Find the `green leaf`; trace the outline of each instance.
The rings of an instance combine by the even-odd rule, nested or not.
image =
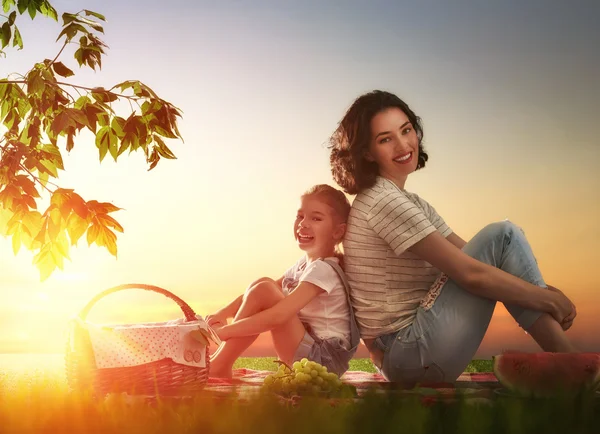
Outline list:
[[[114,131],[116,135],[120,138],[124,136],[124,127],[126,123],[125,119],[122,118],[122,117],[116,116],[112,119],[111,123],[111,127]]]
[[[27,90],[28,94],[38,95],[38,96],[42,94],[45,88],[45,83],[44,79],[40,75],[39,71],[34,70],[28,75],[27,82]]]
[[[119,156],[129,148],[131,144],[131,134],[126,134],[121,141],[121,145],[119,147],[117,154],[117,156]]]
[[[118,137],[114,129],[110,128],[109,137],[109,147],[108,149],[115,162],[117,161],[118,153]]]
[[[45,187],[47,186],[47,183],[49,179],[49,174],[46,172],[44,172],[39,174],[39,180],[42,186]]]
[[[74,107],[78,109],[83,109],[84,107],[85,106],[91,102],[91,101],[86,95],[82,95],[84,96],[80,96],[76,101],[75,100]]]
[[[159,155],[167,159],[178,159],[166,145],[162,139],[158,136],[154,134],[153,138],[157,144],[156,148]]]
[[[13,47],[18,46],[19,51],[20,50],[23,49],[23,41],[19,30],[17,26],[15,24],[14,28]]]
[[[67,67],[61,62],[56,62],[52,64],[54,71],[59,75],[63,77],[69,77],[74,75],[73,71],[71,70]]]
[[[2,42],[2,49],[4,49],[8,44],[11,38],[11,28],[7,21],[2,26],[0,36],[0,38]]]
[[[52,162],[48,160],[43,160],[38,163],[45,169],[40,170],[51,175],[55,178],[58,178],[58,174],[56,165]],[[39,165],[37,169],[40,169]]]
[[[11,7],[15,5],[15,4],[14,0],[2,0],[2,4],[4,13],[7,13],[10,9]]]
[[[5,101],[5,95],[9,94],[11,93],[11,89],[13,85],[9,83],[0,83],[0,100]]]
[[[79,31],[87,34],[87,30],[81,25],[76,23],[71,23],[65,27],[59,35],[56,40],[57,41],[64,35],[68,36],[67,37],[67,41],[71,41],[76,35]]]
[[[97,104],[97,106],[101,106],[104,110],[98,113],[97,118],[98,124],[101,126],[109,126],[110,117],[109,114],[105,111],[107,107],[110,111],[110,107],[107,106],[103,104]]]
[[[107,91],[103,88],[94,88],[92,91],[92,97],[98,102],[106,103],[107,102],[112,102],[118,99],[117,95],[111,92]]]
[[[29,3],[30,0],[18,0],[18,1],[17,5],[19,13],[22,14],[27,10]]]
[[[56,21],[58,21],[58,17],[57,12],[50,4],[47,0],[43,0],[43,2],[41,5],[40,10],[42,14],[51,18],[55,20]]]
[[[58,169],[64,170],[63,164],[62,155],[60,151],[56,145],[51,144],[47,144],[42,147],[43,156],[51,162],[55,163]]]
[[[79,17],[78,17],[77,21],[81,23],[86,24],[89,26],[93,29],[101,33],[104,33],[103,27],[101,25],[94,21],[85,18]]]
[[[101,14],[88,10],[83,9],[87,17],[88,16],[93,16],[101,20],[106,21],[105,16]]]
[[[110,138],[110,130],[111,130],[109,126],[103,126],[98,132],[96,136],[96,142],[95,140],[96,145],[99,150],[100,162],[102,162],[109,148]]]
[[[138,81],[128,80],[129,81],[125,81],[114,86],[113,88],[118,87],[120,88],[121,92],[125,91],[127,89],[133,87],[136,83],[140,83]]]
[[[32,20],[35,18],[37,11],[35,1],[31,0],[30,0],[28,6],[28,11],[30,16]]]
[[[63,13],[62,17],[63,21],[63,27],[72,22],[78,18],[77,15],[69,13]]]

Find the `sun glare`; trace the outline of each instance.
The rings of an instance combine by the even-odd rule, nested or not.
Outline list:
[[[50,299],[50,297],[48,293],[44,292],[37,292],[36,295],[38,299],[39,300],[43,302],[48,302]]]

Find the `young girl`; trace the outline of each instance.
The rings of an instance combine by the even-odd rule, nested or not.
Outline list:
[[[254,341],[260,333],[270,331],[278,358],[290,365],[295,361],[305,358],[321,364],[340,376],[348,369],[348,364],[357,349],[359,337],[345,286],[345,277],[339,265],[342,256],[335,250],[344,237],[350,205],[344,193],[327,185],[316,185],[303,194],[294,224],[294,238],[305,254],[277,280],[261,278],[251,283],[244,293],[219,311],[206,317],[207,322],[224,342],[211,359],[210,377],[231,377],[234,362]],[[227,326],[227,318],[233,318],[233,322]]]

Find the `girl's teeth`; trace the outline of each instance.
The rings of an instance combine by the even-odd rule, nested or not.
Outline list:
[[[401,158],[396,158],[395,161],[404,161],[408,159],[409,157],[410,159],[411,153],[410,153],[405,156]]]

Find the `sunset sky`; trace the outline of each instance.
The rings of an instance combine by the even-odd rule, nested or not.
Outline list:
[[[109,87],[124,80],[139,79],[184,112],[179,128],[186,142],[168,141],[178,160],[163,160],[149,173],[142,153],[99,162],[92,135],[79,136],[57,184],[74,189],[85,199],[111,202],[125,209],[113,214],[126,230],[118,236],[118,259],[81,239],[64,268],[41,283],[30,252],[23,249],[14,257],[10,239],[0,238],[0,352],[62,352],[66,322],[102,289],[123,283],[146,283],[161,286],[183,298],[201,315],[209,314],[241,293],[249,282],[264,275],[277,278],[302,255],[292,238],[292,225],[300,194],[314,183],[334,184],[329,167],[328,138],[352,101],[367,90],[382,89],[399,94],[424,121],[424,145],[430,156],[426,168],[410,177],[406,186],[432,204],[456,233],[467,240],[489,222],[507,218],[522,227],[531,243],[546,281],[569,294],[580,312],[569,334],[584,350],[600,350],[600,225],[600,26],[600,7],[596,1],[411,2],[371,1],[142,1],[51,1],[60,14],[86,8],[106,15],[104,41],[110,46],[100,72],[79,71],[70,51],[61,60],[76,72],[71,83]],[[162,321],[179,316],[177,305],[159,296],[133,290],[102,300],[89,317],[94,322]],[[52,20],[22,16],[17,21],[25,43],[24,51],[7,50],[7,58],[0,58],[0,78],[12,72],[26,73],[36,61],[54,57],[61,47],[55,41],[61,27]],[[478,355],[485,358],[505,348],[537,349],[500,305]],[[268,339],[263,336],[249,355],[272,355]]]

